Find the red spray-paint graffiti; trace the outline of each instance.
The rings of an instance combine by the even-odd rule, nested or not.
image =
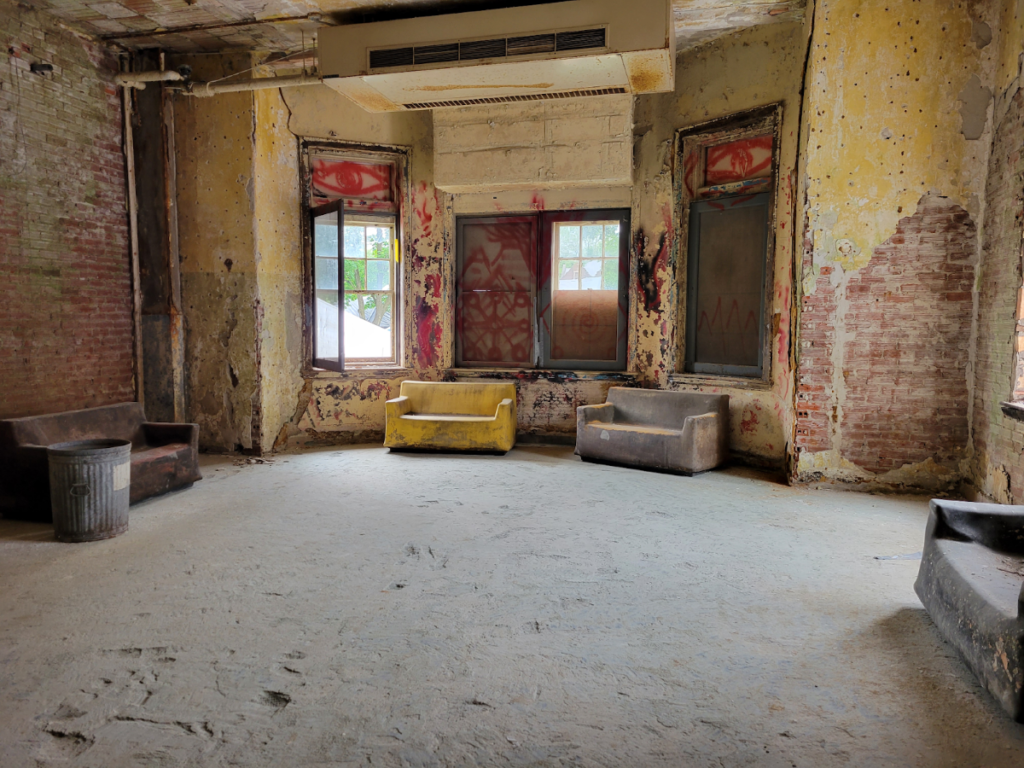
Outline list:
[[[418,193],[413,197],[418,198],[414,203],[413,207],[419,221],[424,237],[429,238],[432,234],[432,226],[433,214],[428,211],[428,205],[431,199],[427,192],[427,184],[424,182],[420,182]]]
[[[735,141],[707,148],[705,177],[707,185],[733,182],[747,179],[770,176],[771,170],[773,136],[765,135]]]
[[[424,297],[416,296],[414,304],[414,318],[416,326],[416,338],[417,342],[416,357],[420,369],[437,367],[438,359],[438,354],[441,344],[442,329],[438,317],[438,307],[427,302]]]
[[[531,219],[515,219],[494,223],[483,223],[466,226],[462,231],[466,256],[459,272],[459,297],[456,308],[456,324],[462,347],[462,360],[508,364],[529,364],[532,360],[533,338],[532,307],[534,277],[536,273],[536,249],[535,222]]]
[[[381,201],[389,201],[393,199],[392,184],[392,166],[388,164],[373,164],[344,160],[334,160],[323,158],[312,158],[311,163],[311,201],[314,206],[324,204],[340,198],[356,198]]]

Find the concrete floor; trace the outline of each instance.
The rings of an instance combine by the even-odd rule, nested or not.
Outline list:
[[[918,560],[874,558],[920,551],[927,512],[926,500],[787,488],[742,468],[687,478],[582,463],[566,448],[520,447],[505,457],[392,455],[374,446],[279,456],[272,463],[238,466],[231,458],[209,457],[196,488],[135,506],[128,534],[107,542],[56,544],[48,527],[0,520],[0,766],[19,766],[802,766],[1024,766],[1024,727],[1010,723],[939,636],[912,591]]]

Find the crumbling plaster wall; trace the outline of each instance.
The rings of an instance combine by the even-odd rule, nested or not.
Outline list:
[[[940,489],[962,478],[968,463],[974,282],[991,131],[989,90],[993,83],[998,46],[988,46],[988,34],[997,29],[1001,3],[819,0],[814,10],[803,125],[805,156],[800,194],[805,203],[805,238],[800,256],[801,309],[799,322],[795,481],[841,481],[872,486]]]
[[[999,54],[993,112],[994,128],[985,199],[985,213],[978,281],[978,326],[972,434],[974,451],[971,461],[968,493],[1004,503],[1024,503],[1024,464],[1020,461],[1024,448],[1024,424],[1003,414],[999,402],[1011,400],[1022,370],[1021,320],[1024,316],[1024,292],[1022,288],[1024,269],[1024,0],[1005,2],[993,46],[998,46]]]
[[[259,301],[256,252],[253,93],[237,93],[202,99],[179,95],[175,104],[176,177],[182,300],[186,319],[186,398],[191,419],[200,425],[200,447],[215,450],[260,450],[260,375],[256,335]],[[190,64],[196,79],[204,82],[249,69],[252,63],[249,53],[185,57],[171,61],[171,65]]]
[[[441,278],[443,254],[447,245],[443,224],[446,199],[433,188],[432,125],[429,112],[369,114],[326,86],[312,86],[279,93],[288,116],[282,127],[287,130],[296,162],[298,139],[332,141],[359,147],[396,148],[409,152],[403,187],[402,236],[402,341],[406,368],[393,370],[353,370],[342,373],[320,372],[298,376],[302,365],[290,358],[290,376],[280,376],[283,386],[265,399],[288,416],[277,430],[275,447],[382,440],[385,415],[384,401],[398,395],[400,382],[405,379],[437,380],[443,367],[450,366],[451,327],[443,308],[449,302],[448,289]],[[289,292],[297,295],[278,297],[302,311],[302,256],[300,238],[297,228],[292,241],[295,245],[280,265]],[[293,172],[294,186],[278,202],[298,223],[302,205],[297,165]],[[301,325],[287,319],[281,340],[298,333],[296,341],[287,341],[290,352],[301,351]],[[263,334],[282,333],[264,316]]]
[[[783,465],[793,421],[790,339],[793,256],[793,191],[798,142],[800,99],[806,37],[802,23],[782,23],[745,30],[681,54],[677,62],[677,89],[671,94],[638,97],[634,116],[634,277],[630,365],[645,386],[729,394],[730,398],[731,451],[755,462],[779,466]],[[674,137],[677,130],[773,103],[783,104],[777,197],[774,263],[770,296],[773,320],[770,386],[712,385],[708,380],[681,374],[683,358],[680,343],[683,332],[681,311],[685,297],[685,245],[674,237],[681,224],[673,192]]]
[[[294,135],[288,129],[289,112],[281,90],[262,90],[255,92],[255,218],[256,252],[255,257],[259,302],[255,318],[261,394],[261,425],[262,449],[269,450],[283,427],[294,416],[296,391],[302,390],[302,272],[301,223],[299,203],[299,162]]]

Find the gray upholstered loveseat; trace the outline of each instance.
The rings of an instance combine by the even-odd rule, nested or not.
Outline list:
[[[582,459],[664,470],[693,475],[716,467],[728,459],[729,397],[725,395],[706,395],[698,393],[613,387],[609,389],[607,401],[604,405],[581,406],[577,410],[577,441],[576,452]]]

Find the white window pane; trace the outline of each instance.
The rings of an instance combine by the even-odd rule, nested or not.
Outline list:
[[[391,243],[392,237],[390,228],[380,227],[367,227],[366,230],[367,235],[366,239],[367,245],[367,258],[378,259],[390,259]]]
[[[559,225],[558,230],[558,235],[559,257],[566,259],[570,259],[579,258],[580,252],[580,230],[579,226],[571,225]]]
[[[315,219],[314,234],[314,250],[317,257],[338,258],[338,240],[337,213],[331,213],[320,216]]]
[[[344,256],[347,258],[355,258],[360,259],[365,258],[365,227],[359,226],[346,225],[344,228]]]
[[[603,227],[600,223],[595,225],[582,225],[582,258],[587,259],[600,259],[603,255],[602,251]]]
[[[388,358],[392,357],[391,308],[391,296],[387,294],[350,294],[345,296],[345,358]]]
[[[390,271],[391,264],[390,260],[382,260],[376,259],[366,261],[367,277],[367,289],[373,291],[390,289]]]
[[[338,328],[338,291],[317,291],[315,306],[316,337],[316,347],[315,354],[316,358],[337,360],[339,339]]]

